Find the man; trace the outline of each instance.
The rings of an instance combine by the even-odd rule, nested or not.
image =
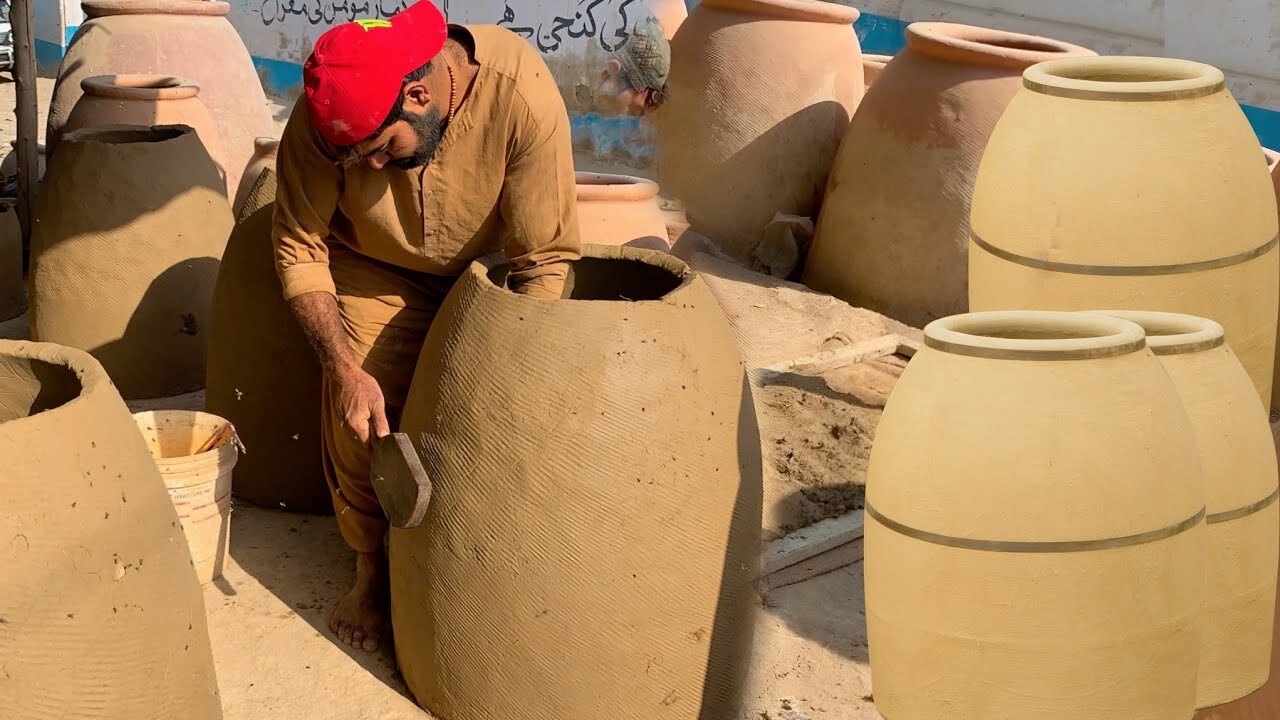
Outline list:
[[[667,79],[670,69],[670,46],[660,22],[655,17],[647,17],[637,22],[626,44],[608,60],[596,90],[596,101],[619,114],[640,116],[660,106],[665,98]]]
[[[510,261],[510,290],[533,297],[559,298],[570,262],[579,256],[574,176],[567,111],[549,70],[535,50],[519,36],[495,26],[451,27],[430,0],[422,0],[389,20],[363,20],[326,31],[304,66],[305,99],[296,104],[279,146],[277,200],[273,230],[277,269],[290,306],[324,367],[323,427],[326,476],[342,536],[356,552],[356,581],[331,614],[330,627],[344,643],[372,651],[378,647],[386,618],[387,576],[384,537],[388,526],[370,482],[371,438],[386,436],[397,422],[427,330],[453,280],[475,257],[501,250]]]

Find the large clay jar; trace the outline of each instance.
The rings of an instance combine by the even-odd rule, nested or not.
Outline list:
[[[233,224],[223,180],[194,131],[184,126],[106,126],[67,133],[51,161],[40,195],[33,238],[30,276],[32,337],[88,350],[102,363],[125,398],[161,397],[192,391],[203,386],[209,315],[219,260]]]
[[[863,92],[861,53],[852,25],[859,13],[852,8],[817,0],[705,0],[695,7],[672,41],[668,98],[655,117],[659,132],[658,151],[663,185],[686,203],[689,224],[739,260],[749,262],[765,227],[779,212],[813,217],[817,212],[837,148]]]
[[[945,23],[914,23],[907,28],[907,47],[892,60],[864,100],[840,148],[803,276],[806,285],[918,327],[943,316],[965,312],[968,306],[966,261],[973,185],[987,140],[1008,103],[1021,86],[1021,73],[1033,64],[1057,57],[1093,54],[1089,50],[1046,38]]]
[[[1175,386],[1145,343],[1142,327],[1113,317],[1025,311],[962,315],[936,321],[925,328],[925,345],[905,369],[882,415],[868,471],[865,542],[867,626],[876,702],[882,716],[896,720],[993,720],[1174,720],[1194,713],[1205,568],[1204,488],[1195,436]]]
[[[624,245],[669,251],[665,218],[657,202],[658,185],[651,181],[636,177],[582,172],[576,173],[578,214],[581,238],[584,243],[607,245]]]
[[[864,76],[864,87],[869,89],[882,73],[887,65],[894,57],[889,55],[865,54],[862,57]]]
[[[9,320],[22,314],[27,310],[25,280],[23,274],[23,253],[21,231],[14,200],[0,200],[0,321]]]
[[[249,452],[240,457],[233,476],[233,493],[260,506],[317,514],[332,513],[332,504],[321,465],[321,370],[286,302],[275,269],[271,230],[276,188],[275,171],[269,168],[260,172],[258,181],[246,195],[244,208],[223,254],[214,295],[208,347],[206,410],[231,420]]]
[[[82,94],[81,80],[96,75],[129,73],[142,74],[170,74],[190,79],[200,86],[200,98],[220,128],[228,188],[237,188],[241,173],[253,153],[253,138],[272,134],[273,123],[256,69],[239,35],[226,18],[230,10],[229,3],[204,0],[86,0],[81,4],[87,18],[74,36],[59,69],[49,111],[47,142],[57,144],[68,118]]]
[[[688,17],[689,13],[685,0],[646,0],[644,4],[663,29],[663,35],[667,40],[671,39],[679,28]]]
[[[1177,387],[1198,441],[1205,483],[1208,559],[1197,707],[1207,707],[1233,701],[1259,688],[1269,677],[1277,569],[1280,558],[1280,510],[1277,506],[1277,461],[1266,413],[1249,378],[1225,340],[1221,325],[1206,319],[1167,313],[1120,311],[1107,314],[1140,324],[1146,332],[1147,342]]]
[[[391,532],[392,616],[399,667],[418,701],[437,717],[464,720],[519,718],[529,720],[729,720],[736,712],[751,648],[761,507],[761,473],[758,432],[744,367],[731,330],[710,290],[687,266],[669,255],[648,250],[587,245],[561,300],[528,299],[505,289],[503,262],[492,257],[471,264],[445,301],[425,343],[402,420],[435,487],[421,526]]]
[[[240,219],[250,192],[258,182],[263,171],[269,168],[274,171],[276,165],[279,139],[272,137],[262,137],[254,139],[254,154],[242,174],[240,182],[235,194],[232,207],[235,218]],[[266,202],[274,202],[274,178],[273,184]]]
[[[969,260],[970,306],[975,310],[1022,308],[1086,310],[1100,307],[1178,312],[1219,321],[1262,398],[1271,398],[1280,278],[1274,189],[1260,160],[1257,138],[1240,109],[1225,88],[1221,71],[1201,63],[1161,58],[1107,57],[1058,60],[1028,69],[1023,88],[1008,107],[991,138],[975,187]]]
[[[221,172],[225,173],[227,158],[222,146],[218,128],[198,97],[199,87],[187,79],[157,75],[110,75],[85,78],[81,83],[84,93],[74,108],[62,129],[63,134],[80,128],[110,125],[186,125],[192,127]],[[57,138],[50,137],[50,145],[56,149]]]
[[[79,717],[100,720],[219,720],[221,713],[202,596],[176,514],[135,423],[102,367],[84,352],[44,343],[0,341],[0,499],[5,509],[0,518],[0,638],[6,675],[0,685],[0,705],[9,720],[60,720]]]

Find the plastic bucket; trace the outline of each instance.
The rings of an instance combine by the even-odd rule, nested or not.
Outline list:
[[[162,410],[136,413],[134,417],[159,470],[180,519],[199,581],[204,584],[221,575],[229,545],[232,472],[239,457],[233,433],[229,433],[210,449],[200,452],[229,422],[223,418],[205,412],[182,410]]]

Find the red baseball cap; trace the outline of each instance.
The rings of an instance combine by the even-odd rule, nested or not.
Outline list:
[[[304,85],[311,121],[325,139],[339,147],[354,145],[369,138],[386,119],[399,99],[404,77],[431,61],[443,48],[447,35],[447,21],[439,9],[429,0],[420,0],[389,19],[359,20],[332,28],[318,39],[311,55],[304,64]]]

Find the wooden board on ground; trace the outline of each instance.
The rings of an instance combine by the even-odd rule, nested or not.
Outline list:
[[[823,520],[773,541],[766,546],[761,563],[761,576],[767,576],[838,547],[862,538],[864,527],[864,511],[858,510],[841,516]]]

